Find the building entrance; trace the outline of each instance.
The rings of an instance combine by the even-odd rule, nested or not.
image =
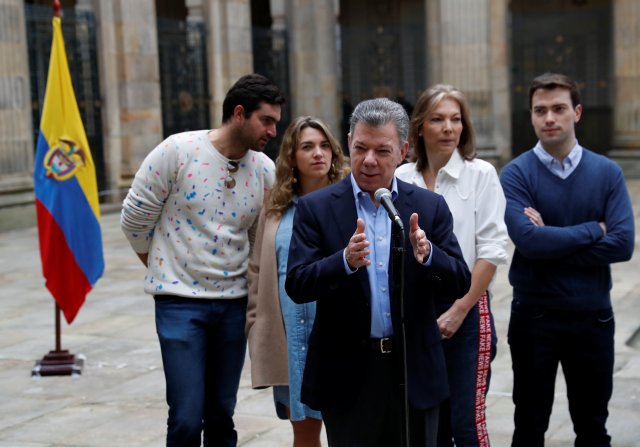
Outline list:
[[[511,48],[512,156],[518,155],[536,144],[536,138],[531,125],[528,98],[529,84],[534,77],[548,71],[564,73],[578,82],[584,109],[581,120],[576,127],[577,138],[581,145],[598,153],[607,153],[612,147],[612,82],[613,59],[612,36],[612,2],[605,0],[541,0],[533,2],[526,0],[512,0],[511,5]]]

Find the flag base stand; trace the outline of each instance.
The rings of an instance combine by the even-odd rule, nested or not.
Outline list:
[[[55,330],[56,348],[44,356],[41,360],[37,361],[31,372],[32,377],[49,376],[60,376],[71,375],[76,376],[81,374],[84,363],[84,357],[78,358],[67,350],[61,350],[61,327],[60,308],[56,302],[55,307]]]
[[[70,354],[68,350],[53,350],[44,356],[41,360],[36,362],[31,374],[33,376],[54,376],[81,375],[83,363],[80,359],[76,359],[75,355]]]

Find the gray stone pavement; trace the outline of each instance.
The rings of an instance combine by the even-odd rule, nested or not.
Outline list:
[[[142,290],[143,268],[120,233],[117,213],[108,213],[102,219],[106,267],[104,276],[89,295],[75,322],[70,327],[63,322],[62,347],[86,358],[81,376],[31,378],[31,371],[35,361],[54,348],[54,306],[41,275],[36,228],[26,228],[0,234],[0,447],[42,447],[47,446],[90,447],[105,446],[156,447],[164,445],[166,411],[162,365],[154,325],[153,301]],[[614,306],[616,313],[616,365],[614,394],[610,406],[609,429],[613,437],[613,445],[621,447],[640,446],[640,257],[637,252],[631,262],[614,265]],[[489,393],[487,416],[493,447],[508,447],[513,426],[511,393],[512,379],[506,335],[511,291],[506,278],[507,267],[501,266],[494,288],[493,308],[499,339],[499,353],[493,364],[493,377]],[[251,390],[247,358],[241,381],[236,417],[241,446],[264,447],[291,445],[291,425],[276,418],[270,390]],[[559,373],[555,403],[546,446],[572,446],[572,427],[567,410],[564,383]],[[634,203],[637,228],[640,221],[640,180],[629,181]]]

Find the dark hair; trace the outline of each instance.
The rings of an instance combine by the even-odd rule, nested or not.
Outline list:
[[[535,92],[540,89],[550,90],[557,88],[563,88],[569,90],[573,108],[581,103],[579,89],[575,81],[563,74],[547,72],[533,79],[529,89],[529,106],[532,107],[532,98]]]
[[[249,117],[254,111],[258,109],[263,102],[273,105],[282,105],[286,102],[283,94],[277,86],[267,78],[258,74],[249,74],[240,78],[228,91],[223,102],[223,108],[222,123],[226,122],[232,117],[234,109],[237,105],[241,105],[244,109],[245,117]]]
[[[469,105],[467,99],[461,91],[451,85],[441,84],[437,84],[423,92],[417,101],[412,114],[409,141],[411,148],[410,160],[416,162],[416,167],[418,171],[424,170],[428,165],[426,149],[423,138],[420,134],[423,125],[429,113],[431,113],[442,100],[447,99],[451,99],[457,102],[460,108],[462,124],[462,130],[457,150],[464,160],[472,160],[476,157],[475,146],[475,132],[471,121]]]

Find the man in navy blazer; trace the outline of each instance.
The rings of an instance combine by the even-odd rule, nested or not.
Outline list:
[[[466,293],[470,285],[470,274],[454,234],[451,214],[443,198],[439,195],[396,179],[393,173],[408,151],[409,118],[402,106],[385,98],[362,101],[354,110],[350,121],[349,146],[352,174],[343,181],[300,198],[294,219],[285,290],[296,303],[317,301],[315,321],[310,335],[302,388],[302,402],[322,412],[330,447],[381,446],[398,445],[403,428],[402,414],[403,394],[397,384],[402,381],[399,337],[401,333],[399,300],[391,298],[391,219],[375,198],[375,191],[382,187],[390,190],[394,204],[407,230],[404,243],[405,251],[404,295],[410,434],[412,446],[435,446],[439,403],[449,395],[445,365],[434,305],[437,300],[453,301]]]

